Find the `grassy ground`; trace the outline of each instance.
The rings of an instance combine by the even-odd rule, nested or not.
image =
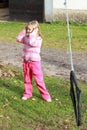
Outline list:
[[[48,47],[62,49],[62,50],[67,49],[68,44],[67,39],[67,27],[65,23],[61,22],[58,22],[50,24],[40,23],[40,25],[43,37],[43,47]],[[87,49],[87,24],[79,24],[74,23],[70,24],[70,25],[72,36],[72,49],[76,51],[86,51]],[[26,24],[27,23],[11,22],[0,22],[0,41],[10,42],[14,42],[14,43],[16,42],[16,38],[19,32],[23,29]]]
[[[0,130],[87,130],[87,103],[86,99],[87,95],[87,83],[79,81],[79,85],[81,90],[82,90],[82,125],[78,128],[76,125],[74,111],[72,105],[71,99],[69,93],[70,85],[69,80],[62,79],[55,77],[44,77],[45,82],[48,89],[52,97],[52,102],[48,103],[42,100],[35,83],[33,79],[33,96],[30,100],[26,101],[22,101],[21,98],[23,91],[23,76],[22,71],[20,68],[16,68],[11,66],[1,66],[0,64]],[[43,36],[44,41],[43,43],[43,47],[48,47],[57,48],[62,50],[67,48],[67,32],[66,34],[67,29],[65,24],[64,23],[56,22],[58,23],[46,24],[40,24]],[[24,27],[25,23],[9,22],[1,22],[0,25],[0,41],[11,42],[9,43],[14,42],[15,44],[15,38],[20,30]],[[86,23],[85,25],[81,25],[71,24],[71,26],[73,34],[73,44],[72,46],[75,51],[86,51],[87,47],[87,32]]]
[[[87,92],[86,93],[87,87],[87,83],[83,83],[79,82],[79,85],[82,90],[82,125],[78,128],[76,125],[74,113],[70,97],[69,92],[70,84],[69,86],[69,82],[70,81],[59,78],[53,77],[45,77],[45,81],[47,88],[49,91],[52,97],[52,102],[50,103],[43,101],[38,91],[35,83],[33,79],[33,96],[30,100],[24,101],[21,100],[21,98],[23,91],[23,80],[22,71],[20,68],[16,69],[10,66],[11,67],[3,67],[2,70],[2,75],[0,79],[0,129],[3,130],[80,130],[86,130],[87,128],[87,104],[86,100]]]

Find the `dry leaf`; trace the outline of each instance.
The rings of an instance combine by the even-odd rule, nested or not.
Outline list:
[[[2,70],[0,68],[0,78],[2,75]]]

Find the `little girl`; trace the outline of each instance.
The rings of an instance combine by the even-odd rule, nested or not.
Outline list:
[[[17,38],[17,41],[23,43],[24,45],[22,55],[23,60],[23,64],[24,80],[24,93],[22,99],[25,100],[26,100],[32,97],[32,77],[33,75],[36,82],[38,89],[42,97],[42,99],[48,102],[51,102],[51,98],[50,95],[47,90],[43,79],[43,75],[41,67],[41,63],[40,50],[42,42],[42,39],[39,25],[38,21],[30,21],[26,26],[24,30],[20,32]]]

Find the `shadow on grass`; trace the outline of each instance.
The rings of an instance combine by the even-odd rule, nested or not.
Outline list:
[[[8,90],[12,91],[13,95],[17,95],[17,96],[20,96],[20,99],[22,96],[24,91],[24,85],[22,84],[22,85],[16,85],[16,84],[13,84],[13,82],[12,83],[10,83],[8,81],[7,82],[5,81],[5,83],[2,84],[4,88],[5,87]],[[34,96],[35,97],[40,99],[42,99],[41,95],[40,94],[38,90],[36,90],[37,88],[36,86],[33,87],[35,88],[35,91],[31,93],[34,95],[32,97]],[[35,87],[36,87],[36,88]],[[36,91],[36,92],[35,92]],[[37,91],[38,91],[38,92]]]

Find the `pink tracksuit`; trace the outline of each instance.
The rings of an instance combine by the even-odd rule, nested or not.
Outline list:
[[[23,60],[24,60],[23,64],[24,78],[24,92],[23,96],[27,98],[33,97],[32,96],[32,77],[33,75],[36,82],[38,88],[42,97],[44,100],[48,100],[51,99],[50,95],[47,90],[43,79],[43,75],[42,71],[41,66],[40,50],[42,42],[42,38],[39,36],[37,37],[34,32],[32,33],[30,33],[29,37],[25,36],[25,30],[24,30],[20,32],[17,38],[17,41],[23,43],[24,45],[22,55]]]

